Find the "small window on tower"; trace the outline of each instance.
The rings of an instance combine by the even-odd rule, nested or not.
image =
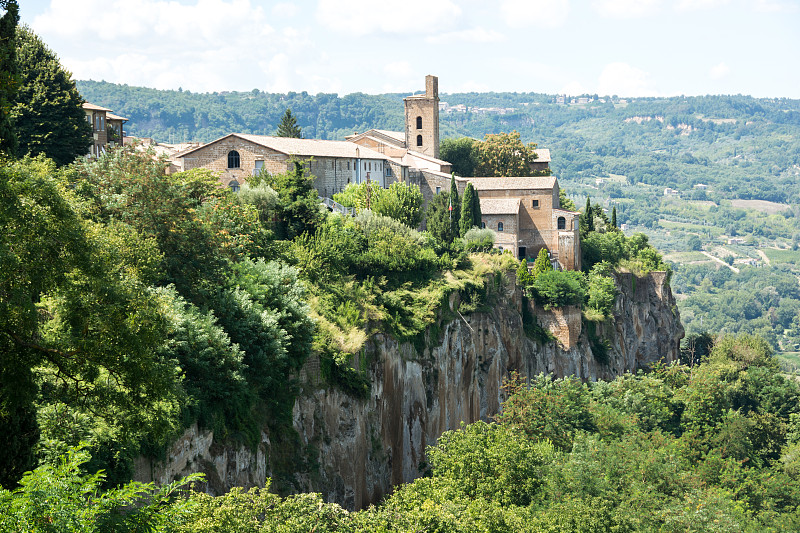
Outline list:
[[[418,135],[416,145],[421,147],[423,144],[423,140],[422,135]]]
[[[539,206],[539,200],[537,199],[533,199],[532,202],[532,207],[534,208],[538,208]]]
[[[420,116],[419,115],[416,119],[416,128],[418,129],[422,129],[422,117]]]
[[[566,228],[566,222],[565,217],[558,217],[557,222],[557,229],[560,230],[565,230]]]
[[[504,226],[503,222],[498,222],[497,231],[499,232],[503,232],[504,230]]]

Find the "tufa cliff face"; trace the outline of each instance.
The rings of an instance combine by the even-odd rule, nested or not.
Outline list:
[[[584,380],[611,379],[620,374],[646,367],[657,361],[671,362],[677,359],[683,331],[665,272],[654,272],[640,279],[630,274],[617,274],[618,295],[613,319],[601,324],[582,324],[579,309],[545,310],[529,308],[541,326],[551,331],[558,340],[543,343],[530,339],[523,331],[522,295],[512,279],[507,283],[497,305],[489,312],[471,314],[442,324],[438,338],[428,340],[428,345],[420,355],[410,343],[399,343],[389,336],[376,335],[369,341],[365,355],[371,362],[366,370],[372,386],[367,399],[357,399],[321,383],[311,365],[303,372],[304,392],[296,399],[292,422],[307,456],[306,466],[291,482],[298,491],[320,492],[326,500],[336,502],[352,510],[377,502],[397,484],[412,481],[424,471],[425,451],[445,431],[498,414],[504,397],[503,380],[514,370],[527,377],[547,372],[559,377],[574,375]],[[166,463],[154,463],[143,458],[137,465],[137,480],[166,480],[195,471],[206,471],[209,492],[218,493],[235,486],[262,485],[269,474],[270,442],[266,433],[256,451],[215,444],[210,433],[191,428],[176,444]],[[449,305],[454,309],[458,302],[455,294]]]

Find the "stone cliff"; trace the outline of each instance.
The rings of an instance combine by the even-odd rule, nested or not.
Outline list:
[[[583,323],[579,309],[546,311],[534,308],[521,294],[513,279],[507,281],[496,304],[490,311],[459,316],[431,330],[437,332],[420,354],[414,346],[380,334],[371,338],[362,357],[371,362],[365,367],[371,386],[368,398],[356,398],[321,383],[312,360],[303,373],[304,388],[293,409],[293,424],[308,461],[290,482],[297,490],[319,492],[327,499],[354,510],[378,501],[397,484],[414,480],[424,467],[425,451],[443,432],[480,419],[487,420],[500,411],[503,398],[503,381],[514,369],[526,377],[548,372],[558,376],[574,375],[584,380],[611,379],[622,373],[643,368],[659,360],[670,362],[677,358],[683,331],[665,272],[653,272],[643,278],[626,273],[616,275],[619,292],[613,318],[603,323]],[[265,433],[257,451],[215,443],[212,435],[193,426],[173,447],[166,462],[139,461],[136,479],[165,482],[194,471],[206,471],[209,492],[219,493],[233,486],[261,485],[269,474],[270,440]],[[550,331],[557,339],[546,342],[534,340],[524,333],[523,305],[531,305],[528,316],[536,316],[539,326]],[[450,298],[451,311],[458,306],[458,294]]]

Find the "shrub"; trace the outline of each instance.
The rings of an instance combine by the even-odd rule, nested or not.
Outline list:
[[[491,230],[487,228],[481,229],[477,227],[473,227],[465,233],[463,238],[464,242],[465,250],[469,252],[488,252],[494,247],[495,239],[495,233]]]
[[[581,273],[574,271],[548,271],[540,274],[533,282],[531,286],[534,297],[539,304],[543,305],[545,310],[570,305],[581,305],[586,298],[587,293],[585,276]]]

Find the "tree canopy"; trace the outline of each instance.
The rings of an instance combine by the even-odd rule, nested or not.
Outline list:
[[[17,149],[17,139],[11,116],[11,111],[16,95],[18,82],[17,73],[16,46],[16,30],[19,18],[19,8],[16,0],[4,0],[0,4],[6,11],[0,19],[0,153],[15,156]]]
[[[535,150],[537,145],[533,143],[526,144],[521,141],[519,132],[515,131],[510,133],[486,134],[483,141],[476,143],[477,157],[477,162],[475,174],[479,176],[509,177],[520,176],[528,176],[532,175],[531,164],[536,158]]]
[[[302,138],[302,130],[297,124],[296,117],[292,114],[291,109],[287,108],[280,121],[276,134],[279,137],[285,137]]]
[[[82,107],[83,99],[78,92],[69,72],[62,67],[55,53],[51,50],[27,26],[19,26],[17,30],[17,45],[16,54],[19,84],[13,107],[10,114],[13,121],[18,142],[17,152],[20,156],[28,154],[33,156],[43,154],[60,165],[68,164],[78,157],[88,154],[92,141],[92,131]]]

